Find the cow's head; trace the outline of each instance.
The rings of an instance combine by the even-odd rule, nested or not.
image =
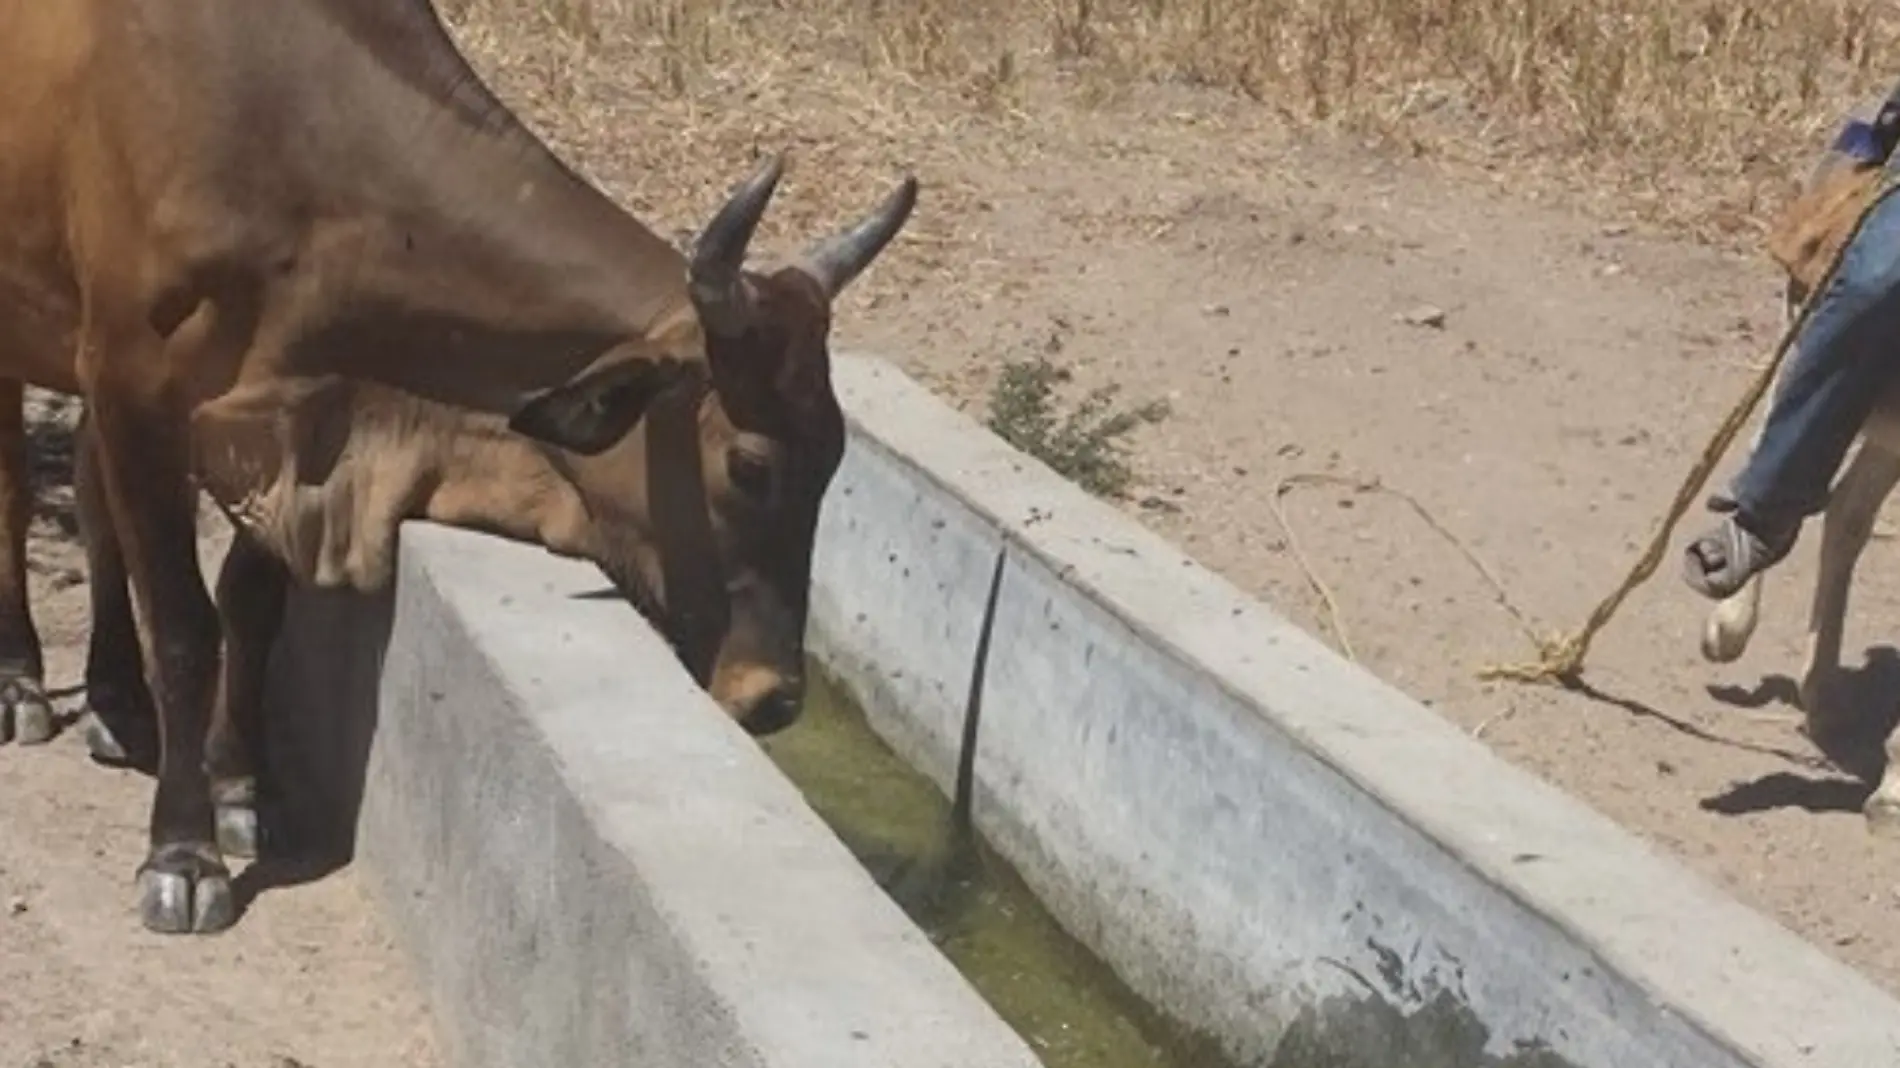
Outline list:
[[[798,262],[766,274],[744,269],[746,248],[783,171],[776,157],[735,191],[698,238],[688,268],[690,344],[661,344],[691,357],[672,364],[652,358],[608,363],[532,400],[513,415],[510,427],[568,452],[560,461],[587,502],[600,564],[671,640],[685,665],[726,711],[755,735],[777,731],[796,720],[803,697],[803,650],[813,546],[821,501],[844,453],[846,426],[831,382],[828,343],[832,301],[889,243],[908,219],[918,193],[915,178],[907,178],[861,223],[812,247]]]

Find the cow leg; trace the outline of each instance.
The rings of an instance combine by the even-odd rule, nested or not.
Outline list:
[[[1874,835],[1889,839],[1900,839],[1900,728],[1890,733],[1885,742],[1886,765],[1879,784],[1863,804],[1863,815],[1868,830]]]
[[[42,651],[28,600],[27,542],[32,513],[32,489],[27,461],[23,386],[20,381],[0,379],[0,508],[6,531],[0,542],[0,745],[14,739],[23,745],[42,744],[54,737],[55,723],[52,707],[44,689]]]
[[[93,757],[105,763],[155,769],[158,753],[156,709],[144,675],[143,656],[121,548],[108,508],[89,411],[83,409],[75,430],[74,479],[76,513],[87,555],[91,623],[85,677],[86,688],[85,739]]]
[[[206,757],[216,815],[219,847],[228,855],[257,857],[261,830],[268,835],[272,828],[258,825],[259,793],[269,795],[268,782],[260,792],[259,773],[265,768],[262,712],[269,654],[282,622],[289,578],[284,566],[254,539],[240,531],[236,534],[221,569],[218,587],[218,607],[224,627],[224,656],[220,688],[211,723]]]
[[[1883,500],[1900,480],[1900,456],[1864,442],[1831,494],[1824,516],[1822,545],[1810,614],[1808,648],[1799,688],[1809,734],[1816,738],[1847,725],[1842,710],[1834,707],[1829,688],[1838,674],[1845,616],[1854,568],[1870,537]]]
[[[205,760],[208,724],[219,659],[220,621],[198,561],[187,422],[170,396],[139,381],[117,378],[118,369],[148,370],[163,363],[163,351],[128,351],[138,346],[98,345],[94,350],[113,352],[112,364],[95,363],[87,397],[108,506],[150,640],[159,724],[159,758],[147,857],[138,869],[141,921],[147,929],[163,933],[208,932],[225,929],[236,919],[231,879],[215,840],[215,820]]]
[[[1705,623],[1701,649],[1706,660],[1718,663],[1727,663],[1738,659],[1746,649],[1758,622],[1764,573],[1758,572],[1747,579],[1741,588],[1720,601],[1711,611]]]

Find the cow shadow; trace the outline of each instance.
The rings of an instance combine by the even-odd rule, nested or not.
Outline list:
[[[1737,785],[1701,801],[1700,808],[1725,815],[1742,815],[1792,807],[1812,813],[1858,812],[1886,769],[1885,739],[1900,725],[1900,652],[1890,646],[1873,646],[1866,649],[1864,662],[1856,667],[1843,665],[1828,685],[1827,700],[1839,713],[1842,726],[1805,737],[1840,774],[1803,775],[1780,770]],[[1791,675],[1765,675],[1754,688],[1714,685],[1707,688],[1712,697],[1733,707],[1756,710],[1777,704],[1799,715],[1798,684]]]
[[[355,859],[358,827],[369,771],[372,746],[380,721],[383,669],[393,622],[394,586],[373,595],[342,589],[295,589],[289,597],[283,625],[269,662],[263,745],[268,793],[260,799],[260,814],[271,830],[256,859],[236,877],[234,887],[241,910],[265,892],[314,882],[346,867]]]
[[[1728,789],[1701,799],[1697,806],[1704,811],[1726,816],[1739,816],[1786,809],[1799,809],[1811,814],[1857,813],[1874,788],[1859,779],[1836,776],[1812,776],[1786,771],[1775,771],[1750,780],[1734,783]]]

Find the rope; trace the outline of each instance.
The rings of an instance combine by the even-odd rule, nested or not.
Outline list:
[[[1352,644],[1334,591],[1319,575],[1300,543],[1284,504],[1284,498],[1296,488],[1302,486],[1329,485],[1344,488],[1356,493],[1381,493],[1402,501],[1431,529],[1461,554],[1491,588],[1495,600],[1513,619],[1534,644],[1543,641],[1526,615],[1510,597],[1500,578],[1468,544],[1448,528],[1417,498],[1408,492],[1385,484],[1377,478],[1359,478],[1324,472],[1301,472],[1282,478],[1274,488],[1271,503],[1276,519],[1285,535],[1287,546],[1310,586],[1323,603],[1331,628],[1347,658],[1356,662],[1360,660]]]
[[[1579,631],[1538,640],[1538,660],[1529,663],[1487,666],[1478,672],[1479,679],[1512,681],[1530,684],[1554,682],[1573,689],[1579,686],[1584,663],[1593,639],[1612,619],[1629,594],[1655,574],[1675,528],[1754,409],[1773,384],[1786,355],[1870,215],[1881,202],[1900,189],[1900,168],[1885,171],[1880,185],[1858,215],[1848,238],[1836,248],[1828,267],[1808,293],[1793,321],[1785,330],[1772,355],[1722,422],[1681,484],[1646,549],[1619,585],[1594,608]]]

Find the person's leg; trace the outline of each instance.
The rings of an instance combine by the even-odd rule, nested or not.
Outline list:
[[[1804,520],[1825,506],[1831,483],[1887,379],[1900,371],[1900,250],[1900,194],[1877,205],[1847,249],[1840,266],[1796,340],[1757,445],[1732,485],[1730,513],[1721,523],[1689,544],[1684,557],[1684,580],[1696,591],[1716,600],[1731,595],[1753,575],[1778,563],[1792,548]]]

